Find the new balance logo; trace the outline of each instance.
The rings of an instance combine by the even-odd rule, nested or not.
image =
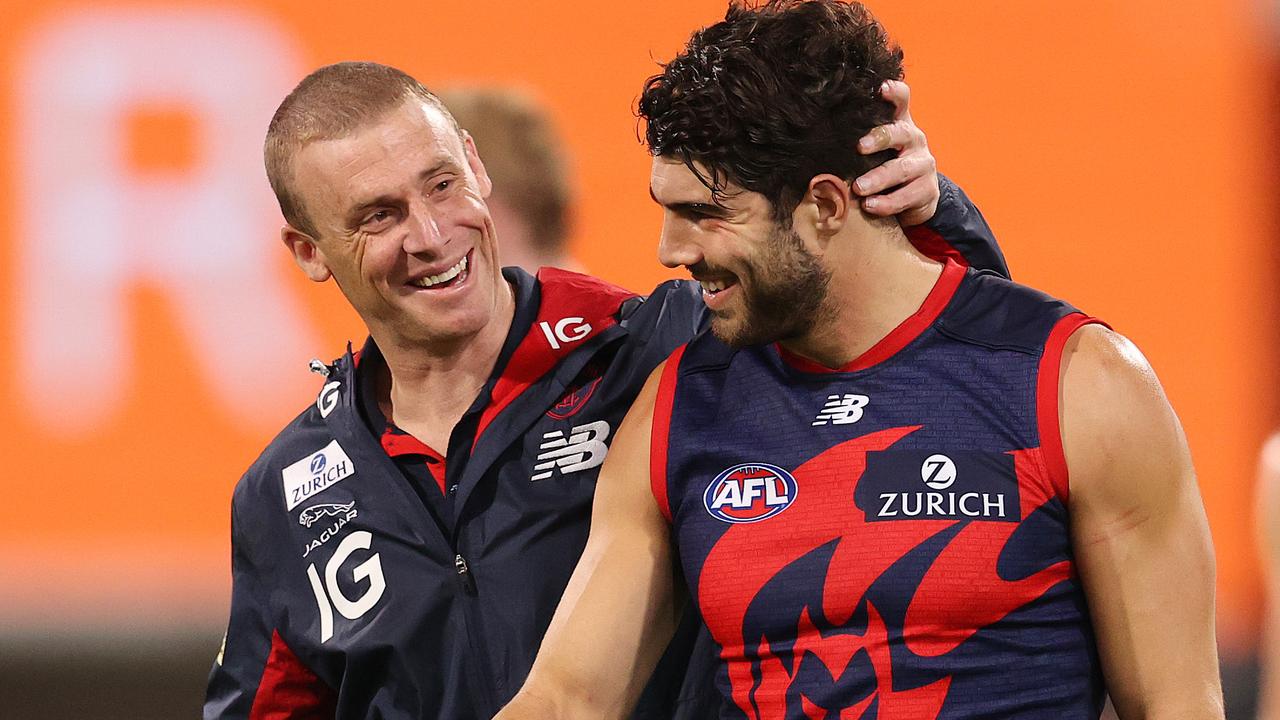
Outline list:
[[[606,443],[610,433],[610,428],[607,422],[598,421],[574,427],[567,438],[562,431],[554,431],[546,433],[539,448],[540,452],[530,481],[548,480],[557,469],[562,475],[599,466],[603,462],[608,450]]]
[[[815,426],[852,424],[857,422],[862,418],[865,408],[869,403],[869,397],[864,395],[850,394],[833,394],[828,396],[826,403],[815,419],[810,425]]]

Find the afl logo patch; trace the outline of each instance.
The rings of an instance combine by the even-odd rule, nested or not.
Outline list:
[[[704,493],[704,505],[709,514],[716,519],[730,523],[748,523],[757,522],[777,515],[787,508],[796,498],[798,489],[795,479],[789,472],[777,466],[761,463],[747,463],[734,466],[723,471],[713,480]]]

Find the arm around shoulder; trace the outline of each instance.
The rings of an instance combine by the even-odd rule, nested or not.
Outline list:
[[[1214,621],[1215,564],[1209,530],[1183,430],[1148,362],[1128,339],[1102,326],[1091,325],[1079,329],[1066,344],[1061,371],[1060,400],[1061,435],[1069,473],[1069,510],[1077,565],[1089,604],[1109,692],[1121,718],[1223,718]]]
[[[940,194],[937,210],[931,218],[919,227],[907,228],[907,234],[915,243],[928,242],[930,235],[940,238],[969,265],[980,270],[990,270],[1006,278],[1011,277],[1007,263],[992,230],[977,207],[962,189],[947,177],[939,174],[938,179]]]

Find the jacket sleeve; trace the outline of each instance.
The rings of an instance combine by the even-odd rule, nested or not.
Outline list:
[[[906,234],[921,252],[938,259],[950,257],[965,265],[981,270],[991,270],[1006,278],[1010,275],[1004,256],[990,228],[980,212],[963,191],[949,179],[939,174],[940,197],[938,207],[933,217],[925,224],[908,228]]]
[[[286,718],[301,720],[330,720],[334,719],[336,694],[293,653],[272,623],[267,582],[270,574],[253,558],[256,532],[244,522],[233,501],[232,514],[232,594],[230,618],[223,644],[210,673],[203,713],[204,720],[274,720]]]
[[[688,280],[669,280],[658,285],[648,296],[627,301],[619,311],[619,321],[636,339],[636,343],[644,348],[650,360],[646,373],[663,360],[677,347],[686,343],[709,323],[710,314],[701,298],[700,286],[695,282]]]

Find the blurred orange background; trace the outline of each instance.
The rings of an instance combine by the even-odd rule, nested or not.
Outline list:
[[[496,85],[526,88],[549,107],[567,144],[577,195],[573,250],[590,272],[639,290],[671,275],[655,262],[660,216],[647,197],[648,158],[639,144],[633,106],[642,82],[696,28],[723,16],[723,0],[638,3],[431,3],[391,0],[373,4],[253,0],[216,3],[38,2],[9,6],[0,33],[0,225],[1,449],[7,464],[0,501],[0,626],[14,636],[206,633],[215,649],[229,600],[228,515],[231,487],[271,436],[312,399],[321,382],[305,369],[309,357],[331,358],[364,334],[335,287],[312,286],[295,270],[276,237],[280,221],[259,163],[261,138],[273,107],[306,71],[332,61],[366,58],[398,66],[433,86]],[[869,3],[905,49],[913,111],[944,171],[970,193],[999,236],[1016,279],[1066,298],[1135,339],[1156,368],[1189,435],[1218,551],[1220,632],[1226,653],[1249,653],[1258,627],[1261,582],[1252,539],[1252,496],[1257,448],[1277,420],[1277,222],[1272,199],[1277,169],[1272,20],[1261,2],[1230,0],[1066,4],[899,0]]]

